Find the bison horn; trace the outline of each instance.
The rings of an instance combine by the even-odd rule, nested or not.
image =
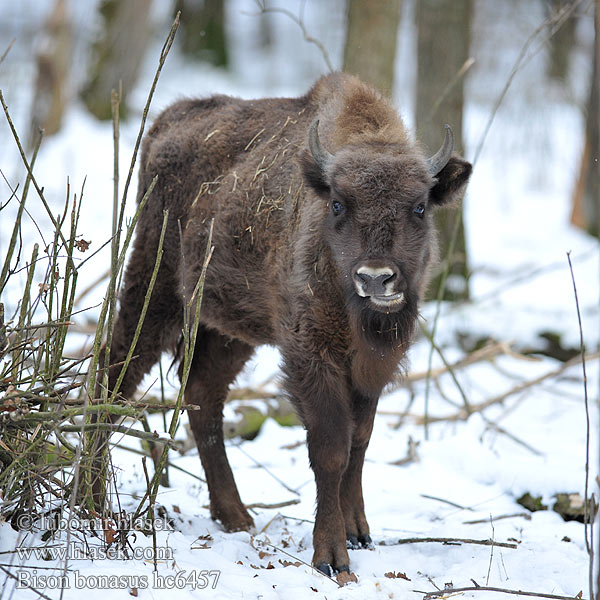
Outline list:
[[[454,140],[453,132],[447,123],[445,126],[445,138],[441,148],[431,157],[427,159],[428,169],[430,174],[435,177],[445,167],[449,160],[453,150]]]
[[[309,148],[313,158],[318,165],[323,170],[333,157],[333,155],[322,147],[320,141],[318,133],[319,120],[318,119],[310,126],[309,137]]]

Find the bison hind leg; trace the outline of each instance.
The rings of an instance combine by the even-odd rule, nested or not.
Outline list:
[[[248,530],[254,526],[253,520],[242,503],[225,450],[223,430],[223,406],[230,386],[254,351],[253,347],[243,342],[221,334],[214,330],[201,326],[198,333],[193,360],[185,393],[185,404],[193,404],[201,406],[199,410],[190,410],[188,414],[190,425],[195,438],[208,486],[210,498],[210,509],[212,518],[220,521],[227,531],[237,531]]]

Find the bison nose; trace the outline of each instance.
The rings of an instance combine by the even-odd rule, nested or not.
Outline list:
[[[354,282],[357,293],[363,297],[380,296],[389,296],[395,293],[394,287],[398,276],[396,270],[391,267],[377,267],[375,268],[363,265],[356,270],[354,274]]]

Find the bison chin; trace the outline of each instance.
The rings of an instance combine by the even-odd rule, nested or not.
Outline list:
[[[414,333],[418,316],[418,298],[416,294],[408,291],[391,300],[376,302],[370,297],[362,297],[353,292],[347,294],[347,305],[349,314],[353,327],[360,337],[375,350],[393,349],[400,349],[407,350]]]

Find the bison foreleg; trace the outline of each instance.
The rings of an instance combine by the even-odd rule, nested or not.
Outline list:
[[[328,575],[336,571],[349,571],[349,558],[346,546],[346,537],[343,514],[340,502],[340,490],[343,474],[347,467],[350,454],[352,430],[351,398],[336,362],[324,362],[322,355],[312,358],[306,354],[284,353],[284,370],[287,376],[286,384],[287,389],[298,408],[307,431],[307,440],[310,463],[314,473],[317,491],[317,504],[313,538],[314,552],[312,562],[317,569]]]
[[[343,475],[340,492],[340,499],[344,518],[347,544],[350,549],[368,548],[372,546],[372,542],[369,532],[369,527],[365,515],[362,488],[362,472],[365,454],[371,434],[377,403],[377,399],[369,399],[355,392],[353,396],[353,411],[354,429],[352,439],[352,446],[348,466]]]

